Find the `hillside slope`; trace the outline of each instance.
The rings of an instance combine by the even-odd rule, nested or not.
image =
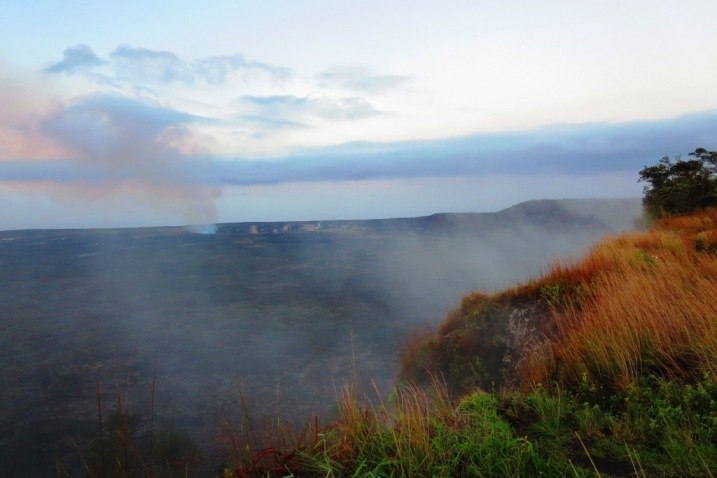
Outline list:
[[[581,228],[596,231],[635,229],[635,220],[642,216],[641,200],[633,198],[628,199],[584,199],[558,200],[552,199],[527,201],[493,213],[440,213],[419,217],[359,220],[341,220],[229,223],[218,225],[218,233],[276,234],[298,232],[306,233],[317,232],[328,232],[343,233],[360,232],[389,233],[426,232],[445,233],[490,231],[499,228],[509,228],[518,225],[530,225],[546,229],[572,229]]]
[[[711,210],[699,214],[663,220],[648,231],[625,234],[597,243],[581,258],[554,261],[545,274],[509,289],[493,294],[472,293],[464,298],[460,308],[450,313],[436,335],[415,337],[403,353],[403,376],[416,379],[427,373],[441,373],[462,391],[478,386],[485,389],[513,387],[520,383],[574,382],[587,374],[591,380],[602,382],[611,387],[621,387],[633,383],[646,371],[679,377],[699,377],[703,372],[716,373],[717,367],[717,303],[711,299],[717,296],[717,211]]]
[[[495,294],[473,293],[464,298],[459,308],[451,312],[437,331],[424,331],[413,336],[402,352],[402,382],[388,403],[373,404],[348,387],[336,423],[324,430],[318,430],[301,467],[327,476],[498,476],[713,476],[717,470],[717,235],[717,208],[688,216],[663,219],[647,231],[620,235],[596,243],[584,257],[553,262],[545,274]]]

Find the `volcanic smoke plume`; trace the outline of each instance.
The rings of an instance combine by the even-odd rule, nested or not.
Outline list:
[[[182,219],[192,224],[216,222],[218,214],[214,201],[221,195],[220,189],[203,184],[197,172],[197,157],[203,156],[192,146],[192,135],[187,125],[198,118],[191,115],[157,105],[111,94],[96,94],[83,97],[55,111],[43,124],[43,131],[50,137],[73,155],[72,161],[79,167],[88,169],[94,179],[86,180],[73,189],[80,192],[84,189],[100,189],[106,193],[128,195],[147,203],[159,211],[180,215]],[[188,148],[196,155],[186,155]]]

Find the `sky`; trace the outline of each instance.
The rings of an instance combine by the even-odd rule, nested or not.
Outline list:
[[[717,149],[717,82],[717,1],[572,1],[245,1],[105,2],[0,0],[0,229],[76,227],[119,227],[227,222],[402,217],[444,212],[494,211],[531,198],[640,197],[639,169],[666,156],[685,155],[698,147]]]

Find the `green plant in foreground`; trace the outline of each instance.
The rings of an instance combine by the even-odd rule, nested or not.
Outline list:
[[[436,380],[428,389],[406,386],[394,390],[392,401],[373,403],[349,389],[341,402],[337,421],[317,433],[316,440],[301,453],[299,466],[285,471],[300,476],[367,476],[371,477],[416,476],[518,477],[539,476],[710,476],[717,467],[717,382],[713,376],[707,375],[691,384],[650,375],[623,390],[604,393],[586,377],[577,385],[539,386],[528,391],[507,393],[474,391],[454,402],[449,399],[445,386]]]
[[[643,377],[639,383],[611,394],[587,393],[590,387],[585,381],[578,387],[554,387],[550,389],[539,387],[526,394],[516,393],[502,395],[499,407],[500,414],[508,420],[519,435],[525,434],[544,458],[556,462],[571,462],[589,469],[594,467],[607,476],[622,476],[628,474],[670,476],[710,476],[717,467],[717,380],[706,374],[700,381],[689,383],[652,376]]]
[[[533,476],[541,473],[547,476],[559,476],[568,471],[568,465],[563,466],[544,460],[535,450],[531,442],[524,438],[516,436],[510,424],[498,415],[498,399],[492,394],[476,391],[454,404],[449,401],[444,389],[434,383],[432,393],[428,394],[415,387],[405,387],[397,391],[395,403],[390,408],[384,404],[377,408],[372,407],[352,396],[345,397],[338,423],[325,433],[312,451],[305,455],[307,471],[326,476]]]
[[[357,476],[382,477],[443,476],[469,477],[590,476],[712,476],[717,467],[717,381],[711,374],[691,383],[651,375],[624,389],[605,393],[585,376],[578,385],[556,385],[511,393],[473,391],[455,402],[449,399],[445,386],[436,380],[430,387],[403,386],[395,390],[392,401],[373,403],[348,388],[340,404],[337,421],[317,431],[315,440],[297,455],[296,467],[285,469],[287,475],[336,477]],[[226,476],[266,476],[230,473]]]

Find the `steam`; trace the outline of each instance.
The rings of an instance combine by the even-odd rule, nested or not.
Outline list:
[[[59,146],[43,135],[41,131],[41,118],[50,110],[57,101],[52,85],[39,81],[35,76],[16,73],[10,75],[2,70],[4,65],[0,64],[0,161],[17,160],[23,160],[34,158],[56,159],[62,157],[66,152]]]
[[[186,226],[186,229],[191,232],[204,235],[209,235],[217,233],[217,228],[216,224],[202,224],[200,225],[192,225]]]
[[[76,192],[86,192],[100,188],[111,194],[128,194],[158,211],[178,216],[189,224],[208,224],[216,222],[219,215],[214,201],[222,194],[218,186],[207,185],[196,173],[200,168],[196,163],[207,154],[193,146],[190,124],[201,119],[160,105],[110,94],[95,94],[80,98],[58,109],[43,122],[43,131],[54,141],[73,154],[72,161],[82,168],[96,171],[99,180],[72,185]],[[186,155],[187,149],[195,154]]]

